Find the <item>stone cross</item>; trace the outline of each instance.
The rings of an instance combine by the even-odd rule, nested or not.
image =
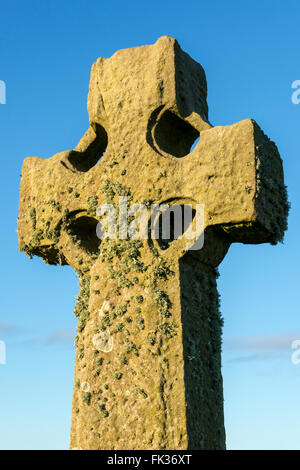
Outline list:
[[[70,449],[224,449],[225,443],[221,365],[221,340],[222,322],[216,285],[217,269],[232,242],[251,243],[275,243],[281,239],[286,226],[288,207],[283,179],[282,162],[277,149],[255,122],[249,119],[224,127],[212,127],[208,120],[206,79],[203,68],[181,49],[175,39],[164,35],[155,44],[118,51],[110,58],[99,58],[92,67],[88,101],[90,127],[75,149],[59,153],[48,159],[29,157],[23,163],[20,196],[19,229],[19,249],[30,256],[39,255],[46,263],[72,266],[78,274],[80,290],[74,312],[78,319]],[[117,205],[120,196],[128,198],[128,203],[182,205],[204,204],[204,245],[200,251],[188,250],[183,237],[165,242],[159,239],[99,239],[95,230],[100,219],[96,209],[103,204]],[[200,135],[200,140],[191,151],[192,144]]]

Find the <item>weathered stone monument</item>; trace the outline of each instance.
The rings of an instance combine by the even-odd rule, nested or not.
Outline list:
[[[48,264],[71,265],[79,275],[80,290],[75,309],[78,322],[71,436],[71,449],[224,449],[225,445],[221,367],[221,340],[222,322],[216,285],[217,269],[232,242],[251,243],[275,243],[283,237],[288,210],[281,160],[275,144],[269,140],[254,121],[248,119],[230,126],[213,128],[209,123],[206,99],[206,78],[202,67],[181,50],[175,39],[165,36],[152,45],[117,51],[111,58],[99,58],[92,68],[88,100],[90,127],[75,149],[59,153],[47,160],[30,156],[23,163],[20,196],[19,233],[20,251],[39,256]],[[155,239],[98,239],[96,229],[99,219],[95,209],[103,204],[117,204],[121,196],[131,203],[181,205],[204,204],[205,239],[203,249],[196,251],[187,250],[184,238],[165,240]],[[200,139],[191,152],[191,145],[200,134]]]

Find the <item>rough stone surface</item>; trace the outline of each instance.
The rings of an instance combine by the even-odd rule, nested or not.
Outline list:
[[[232,242],[253,243],[275,243],[283,237],[288,209],[281,160],[275,144],[268,139],[254,121],[248,119],[227,127],[212,127],[208,120],[205,74],[201,66],[183,52],[174,38],[163,36],[153,45],[117,51],[111,58],[99,58],[92,67],[88,101],[90,127],[75,149],[62,152],[48,159],[33,157],[25,159],[22,170],[19,219],[19,249],[30,256],[37,255],[50,264],[71,265],[78,273],[80,289],[74,313],[78,318],[78,327],[71,437],[71,449],[223,449],[225,445],[221,367],[221,333],[222,327],[216,283],[217,269]],[[187,252],[184,239],[175,240],[166,245],[156,240],[99,240],[96,235],[96,208],[103,203],[118,203],[118,196],[128,196],[129,203],[205,204],[205,242],[202,250]],[[191,152],[191,146],[200,133],[200,140]]]

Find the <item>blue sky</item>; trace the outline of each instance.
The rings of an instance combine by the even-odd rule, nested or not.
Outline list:
[[[0,449],[68,449],[74,362],[73,331],[76,325],[72,312],[78,288],[75,275],[70,267],[49,267],[39,259],[30,260],[17,251],[17,226],[19,179],[23,159],[30,155],[46,157],[75,146],[89,125],[86,104],[91,64],[100,56],[109,57],[118,49],[154,43],[158,37],[168,34],[177,38],[182,48],[203,66],[207,74],[210,121],[215,125],[227,125],[249,117],[253,118],[277,144],[284,161],[285,178],[292,207],[284,244],[251,246],[234,244],[220,267],[219,287],[224,325],[223,366],[227,444],[228,449],[300,449],[299,428],[300,413],[299,402],[300,366],[291,362],[291,341],[300,338],[299,309],[299,173],[300,105],[291,104],[292,82],[300,79],[299,42],[300,5],[298,1],[185,1],[78,1],[12,1],[1,4],[0,55],[0,80],[5,81],[7,89],[6,105],[0,104],[1,210],[2,218],[0,235],[2,250],[0,325],[0,340],[7,342],[7,364],[0,367]]]

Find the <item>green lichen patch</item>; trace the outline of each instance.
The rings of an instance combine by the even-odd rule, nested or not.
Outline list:
[[[104,263],[104,261],[111,262],[115,258],[119,259],[122,263],[122,270],[128,272],[132,270],[136,272],[144,272],[146,269],[143,262],[140,260],[141,254],[140,249],[144,244],[139,240],[118,240],[118,241],[107,239],[103,244],[101,248],[101,259]]]
[[[98,404],[98,409],[101,415],[101,416],[105,418],[109,416],[109,414],[107,410],[106,411],[106,407],[105,404],[100,404],[99,406]]]
[[[78,318],[78,326],[77,328],[79,332],[83,331],[88,320],[90,315],[88,310],[90,291],[90,275],[85,275],[80,277],[79,282],[80,290],[76,300],[76,303],[73,314]]]
[[[125,345],[126,353],[132,353],[138,356],[138,352],[137,347],[133,342],[126,337],[124,340]]]
[[[89,392],[83,392],[82,395],[82,399],[83,403],[88,404],[86,405],[90,405],[91,401],[91,393]]]
[[[147,398],[148,396],[148,395],[145,391],[144,389],[137,387],[136,386],[135,391],[144,398]]]
[[[115,195],[121,196],[125,196],[129,197],[130,195],[130,189],[126,187],[119,183],[115,183],[111,181],[108,180],[102,185],[101,190],[105,196],[107,204],[108,203],[113,203],[113,202]]]
[[[128,299],[123,305],[118,305],[115,307],[115,311],[116,315],[121,316],[122,316],[127,312],[129,304],[129,303]]]
[[[159,325],[159,328],[160,332],[168,338],[172,338],[177,335],[177,334],[176,330],[177,326],[174,322],[164,322],[164,323]]]
[[[89,196],[87,200],[87,212],[92,215],[96,215],[96,211],[98,206],[98,197],[94,195],[95,196]]]
[[[29,206],[29,216],[33,230],[37,229],[36,228],[36,209],[33,207]]]
[[[120,365],[126,365],[128,364],[128,360],[126,356],[124,355],[120,356],[119,359]]]
[[[138,326],[141,329],[139,330],[144,330],[145,328],[145,322],[143,317],[138,317],[136,320],[136,322]]]
[[[146,338],[146,343],[150,345],[150,346],[154,346],[156,342],[156,340],[154,336],[150,335],[149,334]]]
[[[81,346],[78,350],[78,357],[79,359],[83,359],[84,357],[84,346]]]
[[[49,203],[49,204],[59,212],[61,212],[62,207],[61,206],[60,202],[54,200],[50,200]]]
[[[118,270],[118,271],[113,269],[110,265],[109,267],[108,265],[107,270],[110,278],[116,281],[117,285],[119,288],[123,288],[132,286],[132,282],[128,279],[126,277],[123,273],[122,271]]]
[[[167,294],[163,291],[159,290],[155,290],[154,293],[154,299],[158,307],[159,312],[162,316],[167,318],[171,316],[171,314],[170,309],[172,305],[170,300]]]
[[[117,371],[115,371],[113,376],[115,376],[113,377],[117,380],[120,380],[122,378],[123,374],[121,372]]]
[[[167,280],[171,277],[174,276],[174,273],[169,267],[164,259],[160,258],[159,263],[157,266],[155,266],[153,270],[154,278],[156,281],[159,280]]]

